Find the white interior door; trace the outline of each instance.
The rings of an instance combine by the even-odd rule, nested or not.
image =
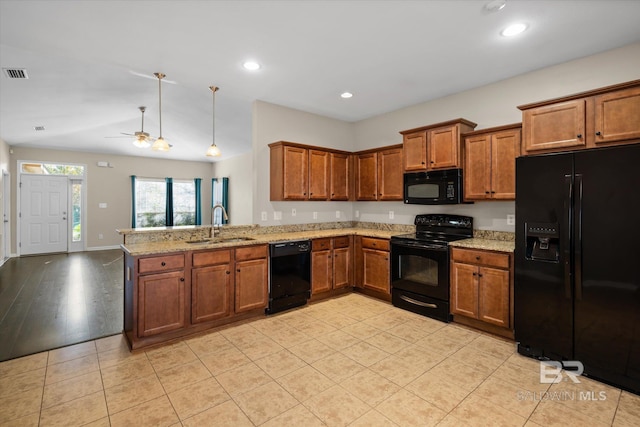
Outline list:
[[[40,254],[58,252],[68,252],[68,217],[67,213],[68,205],[68,178],[64,176],[31,175],[21,174],[20,197],[20,255]]]

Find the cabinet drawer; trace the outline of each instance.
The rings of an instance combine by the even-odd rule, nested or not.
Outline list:
[[[144,274],[149,273],[160,272],[184,268],[185,263],[184,258],[184,254],[178,254],[176,255],[166,255],[138,259],[138,268],[139,274]]]
[[[318,251],[331,249],[331,238],[324,238],[320,239],[313,239],[312,242],[312,250],[314,251]]]
[[[365,237],[362,237],[362,248],[377,249],[377,250],[388,251],[390,250],[390,244],[388,240]]]
[[[230,262],[231,258],[231,250],[219,250],[215,251],[199,252],[193,253],[192,263],[194,267],[200,267],[212,265],[225,264]]]
[[[333,247],[336,248],[342,248],[349,247],[350,245],[350,240],[348,236],[340,236],[342,237],[338,237],[334,238],[334,243]]]
[[[239,248],[235,248],[235,255],[236,261],[248,260],[252,259],[265,258],[268,256],[268,245],[262,245],[260,246],[254,246]]]
[[[466,263],[487,265],[505,269],[510,268],[509,254],[504,254],[479,250],[468,250],[455,248],[451,248],[452,260]]]

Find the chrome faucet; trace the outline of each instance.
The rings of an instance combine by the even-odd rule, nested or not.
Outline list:
[[[220,230],[220,225],[218,224],[214,224],[214,217],[215,209],[217,208],[221,208],[224,220],[229,220],[226,210],[222,204],[215,204],[212,208],[211,213],[212,235],[213,233],[212,237],[216,237],[219,234]]]

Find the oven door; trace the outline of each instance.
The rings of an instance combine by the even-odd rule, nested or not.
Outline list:
[[[392,277],[391,284],[393,288],[404,290],[416,294],[438,299],[444,301],[449,301],[449,252],[448,247],[432,247],[426,246],[422,243],[404,242],[392,242],[391,246],[392,266]]]

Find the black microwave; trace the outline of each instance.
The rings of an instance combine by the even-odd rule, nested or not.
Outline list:
[[[462,169],[448,169],[435,171],[408,173],[404,173],[404,204],[411,204],[436,205],[443,204],[457,204],[463,202],[463,181]]]

